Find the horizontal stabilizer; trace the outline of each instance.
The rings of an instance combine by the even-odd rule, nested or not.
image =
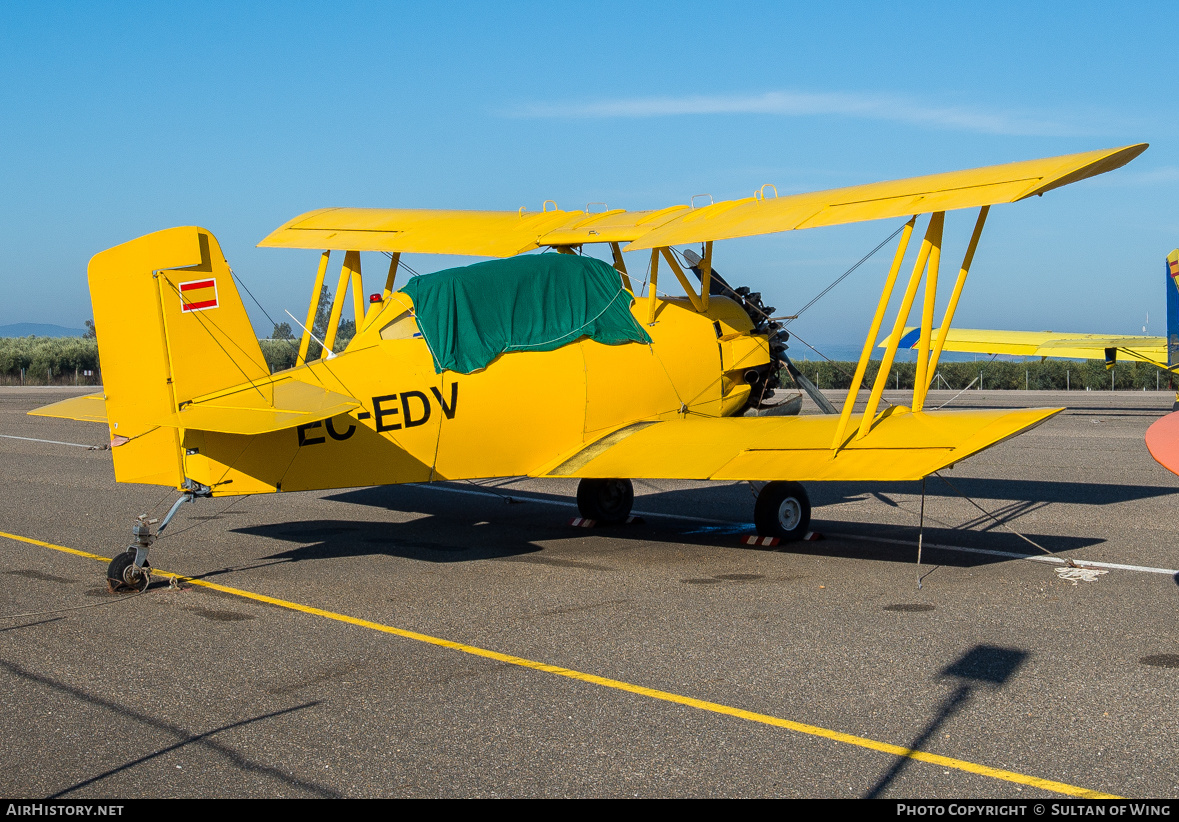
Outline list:
[[[287,377],[279,377],[270,380],[244,384],[225,391],[199,398],[183,405],[179,411],[159,420],[160,424],[178,428],[247,435],[260,434],[287,429],[306,423],[319,421],[348,412],[360,406],[360,402],[351,397]]]
[[[103,423],[107,422],[105,397],[102,392],[78,397],[74,397],[32,410],[28,415],[76,420],[90,422]]]
[[[639,424],[613,433],[567,457],[537,475],[560,477],[741,480],[758,481],[899,481],[919,479],[1037,425],[1064,409],[981,410],[977,409],[915,413],[896,406],[875,423],[869,433],[835,453],[829,448],[840,418],[832,416],[689,419]],[[859,427],[858,415],[853,415],[847,430],[854,433]]]

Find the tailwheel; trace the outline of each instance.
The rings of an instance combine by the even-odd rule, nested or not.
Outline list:
[[[577,502],[579,511],[584,518],[606,524],[620,524],[626,522],[632,508],[634,496],[633,485],[629,479],[582,479],[579,484],[577,494]]]
[[[150,566],[145,559],[143,568],[135,565],[136,553],[135,549],[131,549],[114,557],[108,567],[107,582],[110,593],[144,592],[150,583]]]
[[[762,536],[776,537],[784,541],[792,541],[802,539],[806,534],[810,523],[811,507],[807,493],[800,483],[787,481],[774,481],[766,484],[759,493],[755,504],[754,517],[757,533]]]

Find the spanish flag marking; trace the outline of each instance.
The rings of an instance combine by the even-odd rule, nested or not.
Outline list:
[[[201,280],[180,283],[179,288],[181,299],[181,312],[190,312],[210,309],[218,307],[217,289],[215,277]]]

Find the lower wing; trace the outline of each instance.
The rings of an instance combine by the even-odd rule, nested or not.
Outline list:
[[[1039,424],[1064,409],[979,410],[975,409],[913,413],[902,407],[895,407],[882,414],[865,437],[851,439],[860,422],[854,415],[847,427],[849,441],[837,451],[830,447],[840,418],[833,416],[726,418],[705,418],[636,423],[618,430],[559,459],[535,475],[553,477],[638,478],[767,481],[785,479],[800,481],[888,481],[920,479]]]

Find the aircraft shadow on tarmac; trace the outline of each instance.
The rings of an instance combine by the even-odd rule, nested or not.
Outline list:
[[[958,491],[975,500],[993,501],[998,500],[1037,503],[1061,503],[1095,505],[1105,505],[1179,494],[1179,488],[1166,486],[1007,479],[973,478],[957,478],[950,473],[946,478],[952,486],[933,475],[926,481],[926,497],[961,498]],[[834,505],[858,500],[868,495],[889,495],[894,494],[921,495],[921,481],[882,483],[860,483],[840,482],[807,484],[813,506]]]
[[[575,512],[568,497],[529,491],[513,498],[522,504],[509,506],[492,496],[458,496],[425,486],[397,485],[351,490],[331,495],[328,499],[367,507],[425,514],[411,521],[315,520],[241,527],[233,532],[293,543],[297,546],[268,556],[266,560],[296,562],[355,556],[387,555],[428,562],[445,563],[496,560],[530,562],[600,571],[613,570],[586,560],[580,550],[568,551],[550,543],[596,536],[648,545],[667,542],[730,549],[739,548],[739,537],[752,532],[752,523],[709,524],[675,519],[673,511],[706,511],[705,505],[715,505],[718,491],[731,494],[734,489],[707,487],[671,490],[641,497],[644,508],[669,512],[667,516],[651,517],[639,524],[585,530],[568,525]],[[800,555],[830,556],[912,564],[916,555],[917,525],[888,525],[815,519],[811,528],[829,536],[822,541],[788,543],[768,550]],[[977,526],[985,531],[933,526],[927,518],[924,561],[952,567],[974,567],[1010,561],[1010,557],[937,549],[938,544],[1028,555],[1039,553],[1017,536],[981,520]],[[1063,555],[1104,541],[1097,537],[1027,534],[1035,542]],[[740,502],[750,508],[748,490],[736,485]],[[1024,512],[1027,504],[994,511]],[[849,539],[845,536],[860,536],[878,541]],[[880,542],[881,538],[899,540],[900,544]],[[908,483],[904,492],[919,484]]]
[[[539,552],[543,548],[528,541],[513,538],[494,526],[482,523],[485,517],[431,515],[408,522],[382,522],[347,520],[315,520],[238,528],[234,532],[295,543],[299,546],[271,555],[265,559],[296,562],[355,556],[389,555],[424,561],[446,563],[514,557]],[[550,538],[554,536],[552,527],[537,527],[537,538]]]

